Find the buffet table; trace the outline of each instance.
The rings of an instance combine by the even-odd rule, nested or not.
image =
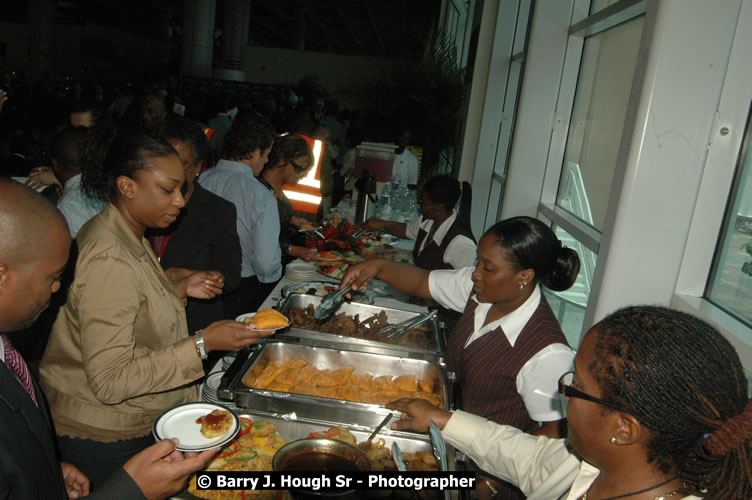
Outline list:
[[[308,393],[282,392],[278,388],[258,389],[251,377],[256,367],[291,362],[303,359],[319,370],[334,372],[354,369],[356,373],[369,373],[373,376],[415,377],[416,391],[425,390],[417,387],[426,382],[438,396],[436,403],[446,408],[451,407],[447,373],[443,361],[444,338],[440,341],[438,321],[433,320],[436,353],[428,350],[309,331],[303,328],[288,327],[239,353],[229,353],[214,366],[202,385],[202,400],[223,405],[251,420],[274,423],[281,440],[287,441],[305,438],[312,432],[326,432],[331,427],[343,428],[360,440],[387,414],[392,413],[393,420],[399,418],[399,412],[391,412],[383,406],[390,399],[360,403],[356,398]],[[369,304],[344,303],[340,310],[348,315],[358,311],[362,322],[375,311],[386,311],[391,324],[423,314],[428,308],[390,297],[393,291],[383,282],[374,279],[368,284],[380,292],[367,294]],[[298,306],[320,303],[321,296],[291,291],[298,281],[283,277],[259,308],[276,308],[291,305],[279,302],[286,297]],[[389,448],[395,442],[405,451],[431,454],[431,442],[426,434],[391,430],[387,425],[376,437]],[[340,281],[318,273],[312,280],[337,286]],[[412,249],[412,240],[394,241],[391,246],[405,250]],[[456,470],[455,451],[449,447],[448,470]],[[457,491],[447,491],[438,498],[458,498]],[[408,393],[400,392],[392,398],[411,397]],[[186,493],[179,498],[195,498]],[[298,260],[291,264],[303,264]],[[338,337],[335,341],[326,337]]]

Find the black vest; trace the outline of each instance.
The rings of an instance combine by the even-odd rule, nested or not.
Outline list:
[[[535,423],[528,414],[523,401],[516,388],[516,378],[523,365],[546,346],[556,343],[569,345],[545,297],[541,295],[540,303],[512,346],[500,326],[484,335],[465,348],[465,343],[474,331],[474,312],[478,305],[471,297],[468,301],[464,313],[451,334],[448,342],[447,357],[448,370],[455,371],[460,388],[463,410],[486,418],[499,424],[510,425],[527,432],[535,429]]]
[[[422,252],[418,253],[424,239],[429,235],[422,227],[418,232],[413,251],[413,260],[415,265],[421,268],[429,270],[452,269],[452,266],[444,261],[444,256],[447,248],[451,242],[456,236],[461,235],[468,237],[475,243],[475,240],[471,231],[461,226],[458,216],[452,224],[443,239],[441,245],[437,245],[433,238],[428,242]]]

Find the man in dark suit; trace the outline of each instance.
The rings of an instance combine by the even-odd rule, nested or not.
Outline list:
[[[60,280],[67,262],[71,240],[64,218],[48,200],[30,189],[12,180],[0,179],[0,267],[0,332],[11,332],[29,327],[48,306],[51,295],[60,288]],[[31,376],[23,360],[3,333],[0,344],[0,498],[25,500],[78,498],[89,494],[89,481],[74,465],[58,462],[51,423],[43,393]],[[205,466],[216,450],[210,450],[199,455],[191,454],[183,455],[175,450],[175,442],[164,440],[148,448],[131,459],[89,498],[111,499],[164,498],[180,490],[191,473]]]

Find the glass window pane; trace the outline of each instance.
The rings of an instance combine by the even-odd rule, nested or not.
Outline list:
[[[752,156],[749,151],[749,145],[752,134],[748,120],[744,144],[737,171],[735,182],[729,201],[724,223],[724,229],[717,248],[706,298],[729,313],[752,326],[752,174],[751,170]]]
[[[592,0],[590,11],[591,15],[615,3],[620,0]]]
[[[578,347],[584,321],[585,312],[590,292],[597,256],[578,241],[561,227],[554,225],[553,230],[564,246],[575,250],[579,256],[581,262],[580,271],[574,284],[570,289],[562,292],[555,292],[542,287],[545,295],[553,311],[556,316],[571,347],[575,349]]]
[[[631,21],[587,38],[584,45],[561,178],[557,198],[558,205],[597,229],[602,230],[607,208],[619,150],[644,22],[644,15]]]

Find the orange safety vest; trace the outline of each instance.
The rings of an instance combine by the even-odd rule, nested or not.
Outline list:
[[[202,129],[207,139],[207,141],[210,141],[212,137],[216,131],[217,130],[206,127],[203,127]]]
[[[309,213],[316,214],[321,202],[320,177],[321,165],[324,154],[325,143],[320,140],[316,140],[301,134],[297,134],[305,139],[312,150],[314,158],[314,166],[305,177],[296,184],[291,184],[287,183],[283,184],[283,191],[290,200],[293,210]]]

